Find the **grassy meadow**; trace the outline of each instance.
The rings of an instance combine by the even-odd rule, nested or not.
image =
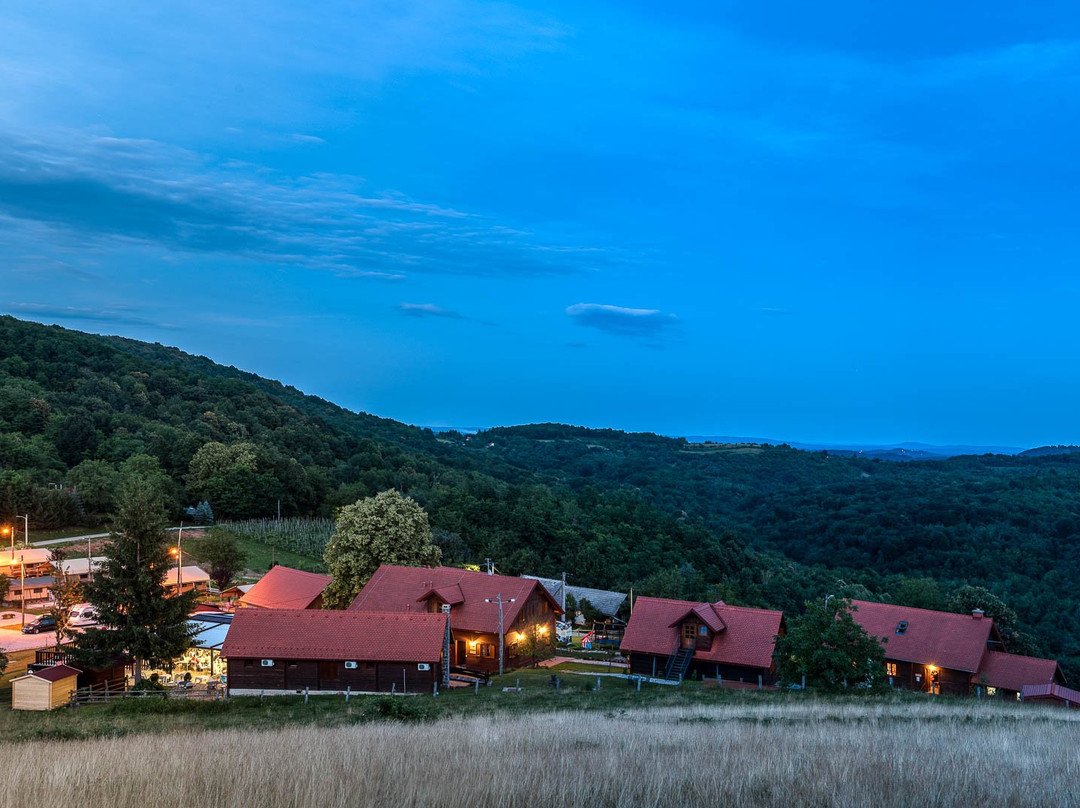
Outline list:
[[[861,806],[1074,806],[1080,802],[1080,713],[1018,705],[952,701],[833,700],[748,697],[708,704],[610,710],[587,717],[570,708],[547,713],[464,716],[434,720],[383,720],[336,726],[295,726],[174,732],[70,741],[39,741],[7,744],[5,794],[19,795],[19,804],[72,804],[118,808],[257,805],[261,808],[363,806],[439,806],[443,808],[522,805],[555,806]]]

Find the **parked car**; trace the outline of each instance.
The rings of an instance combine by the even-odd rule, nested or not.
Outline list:
[[[37,634],[44,631],[54,631],[56,628],[56,620],[50,615],[42,615],[23,626],[22,633],[27,634]]]
[[[87,603],[83,603],[71,608],[68,626],[74,627],[89,626],[97,625],[98,621],[96,613],[91,605]]]

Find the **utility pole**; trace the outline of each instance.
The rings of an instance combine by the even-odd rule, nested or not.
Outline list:
[[[516,601],[514,597],[504,601],[499,592],[495,599],[486,598],[485,602],[498,604],[499,612],[498,633],[499,631],[499,675],[502,676],[504,672],[504,614],[503,605],[506,603],[512,603]]]
[[[20,585],[21,605],[20,610],[22,627],[25,628],[25,569],[24,556],[20,553]]]
[[[487,567],[487,575],[494,575],[494,566],[493,562],[491,558],[485,558],[485,563]]]
[[[24,522],[24,546],[28,548],[30,547],[29,536],[28,515],[21,515],[23,516],[16,515],[16,519],[22,519]]]
[[[451,608],[450,604],[443,604],[441,608],[446,617],[446,621],[444,637],[443,662],[442,671],[442,685],[444,690],[448,690],[450,686],[450,659],[451,637],[450,616]]]
[[[562,582],[560,607],[562,611],[564,621],[566,617],[566,596],[567,574],[564,570],[561,577]]]

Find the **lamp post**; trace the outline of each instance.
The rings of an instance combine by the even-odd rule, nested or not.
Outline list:
[[[30,548],[29,538],[28,515],[24,515],[20,516],[16,515],[16,519],[22,519],[24,522],[24,547]]]
[[[5,536],[10,536],[11,540],[11,544],[10,546],[12,563],[14,560],[14,532],[12,528],[8,526],[0,527],[0,535]]]
[[[21,605],[20,607],[21,623],[22,628],[25,628],[25,569],[24,556],[20,553],[20,585]]]
[[[182,551],[181,547],[182,539],[183,523],[181,522],[179,527],[176,551],[177,559],[177,597],[182,593]]]
[[[516,598],[511,598],[507,600],[503,600],[499,592],[495,599],[486,598],[484,602],[491,603],[497,603],[499,610],[499,642],[498,646],[499,650],[499,675],[502,676],[504,671],[504,625],[503,627],[504,616],[503,605],[506,603],[511,603],[515,602]]]

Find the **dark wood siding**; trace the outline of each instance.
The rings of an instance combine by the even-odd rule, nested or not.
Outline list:
[[[301,691],[306,687],[316,691],[343,691],[349,688],[354,691],[402,691],[402,672],[408,692],[431,692],[439,674],[439,664],[432,663],[428,671],[420,671],[417,662],[371,662],[359,661],[356,668],[346,668],[344,661],[274,660],[273,667],[263,667],[259,659],[230,658],[227,662],[229,688],[238,690]]]

